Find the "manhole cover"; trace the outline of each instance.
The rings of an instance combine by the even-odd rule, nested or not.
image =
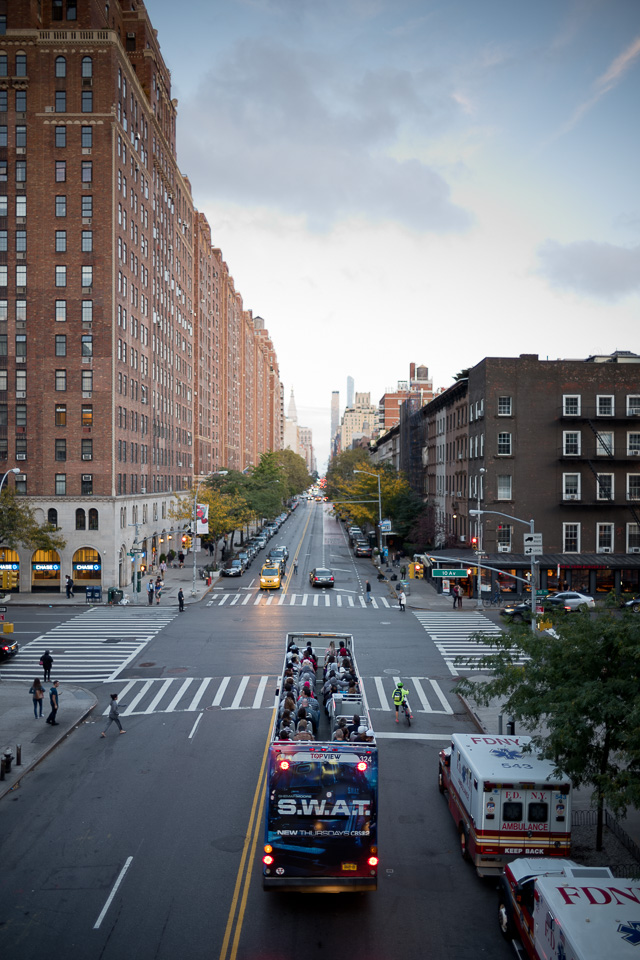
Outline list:
[[[121,642],[122,638],[107,638],[103,640],[103,643],[109,644],[113,644]]]
[[[155,662],[143,662],[145,663],[140,663],[138,666],[142,668],[147,668],[156,666]]]

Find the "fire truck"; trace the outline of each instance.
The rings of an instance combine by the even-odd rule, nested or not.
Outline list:
[[[473,862],[479,876],[500,876],[504,864],[518,857],[566,857],[570,854],[571,796],[570,783],[564,776],[555,775],[552,762],[540,758],[526,748],[532,738],[523,736],[494,736],[479,734],[453,734],[451,745],[439,753],[439,792],[447,795],[449,807],[458,831],[461,855]]]
[[[617,879],[608,867],[584,867],[570,860],[534,859],[521,858],[507,865],[501,878],[498,917],[502,934],[518,948],[524,948],[525,955],[533,960],[622,960],[637,956],[640,948],[640,880]]]

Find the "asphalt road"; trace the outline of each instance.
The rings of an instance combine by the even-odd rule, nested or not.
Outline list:
[[[440,654],[412,613],[380,608],[268,605],[207,606],[206,601],[170,622],[121,673],[115,684],[93,687],[105,709],[111,687],[121,693],[125,737],[110,728],[106,740],[98,739],[104,718],[94,715],[1,802],[3,833],[0,878],[0,917],[3,956],[10,960],[30,960],[46,953],[72,960],[272,960],[349,955],[350,960],[433,957],[442,960],[498,959],[513,956],[497,927],[495,884],[479,880],[459,855],[455,827],[437,787],[437,754],[452,732],[473,729],[452,691],[454,682]],[[261,772],[287,630],[344,631],[354,634],[356,654],[380,740],[379,888],[375,894],[306,895],[264,893],[261,886]],[[299,573],[285,582],[285,591],[311,592],[307,573],[314,565],[330,565],[336,573],[336,592],[359,597],[372,568],[369,560],[354,560],[339,526],[316,504],[299,508],[269,544],[287,543],[291,561],[298,555]],[[415,722],[410,730],[396,723],[384,700],[395,676],[420,678],[428,703],[412,698]],[[240,581],[223,581],[220,590],[256,594],[258,559]],[[34,611],[13,618],[26,637]],[[42,611],[54,626],[65,615]],[[47,628],[37,619],[38,635]]]

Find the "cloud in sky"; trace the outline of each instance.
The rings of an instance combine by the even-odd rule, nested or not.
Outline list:
[[[393,220],[415,230],[441,233],[464,230],[473,222],[469,213],[452,201],[449,185],[440,171],[414,156],[398,156],[396,150],[410,130],[444,130],[463,110],[437,75],[416,75],[400,68],[368,68],[349,75],[325,55],[308,51],[302,53],[279,41],[256,40],[248,43],[210,71],[195,96],[181,105],[181,152],[189,155],[189,171],[197,196],[211,195],[244,205],[253,204],[304,217],[313,228],[327,229],[339,220],[355,217],[376,221]]]
[[[549,240],[538,248],[539,273],[546,277],[553,287],[572,290],[580,294],[610,301],[614,301],[640,290],[640,246],[630,248],[590,241],[576,242],[565,245]]]

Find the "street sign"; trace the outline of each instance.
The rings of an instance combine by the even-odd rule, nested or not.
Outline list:
[[[524,545],[524,556],[538,556],[543,554],[543,549],[542,545]]]
[[[438,578],[467,578],[467,568],[462,569],[454,568],[442,568],[440,569],[432,569],[432,576]]]
[[[7,606],[3,605],[1,606],[0,607],[0,613],[4,613],[3,614],[7,612]]]
[[[381,534],[382,533],[390,533],[392,528],[391,525],[391,521],[387,519],[388,520],[381,520],[379,524]]]
[[[543,551],[542,533],[530,533],[528,534],[524,534],[523,540],[524,546],[524,556],[534,556],[541,555]]]

